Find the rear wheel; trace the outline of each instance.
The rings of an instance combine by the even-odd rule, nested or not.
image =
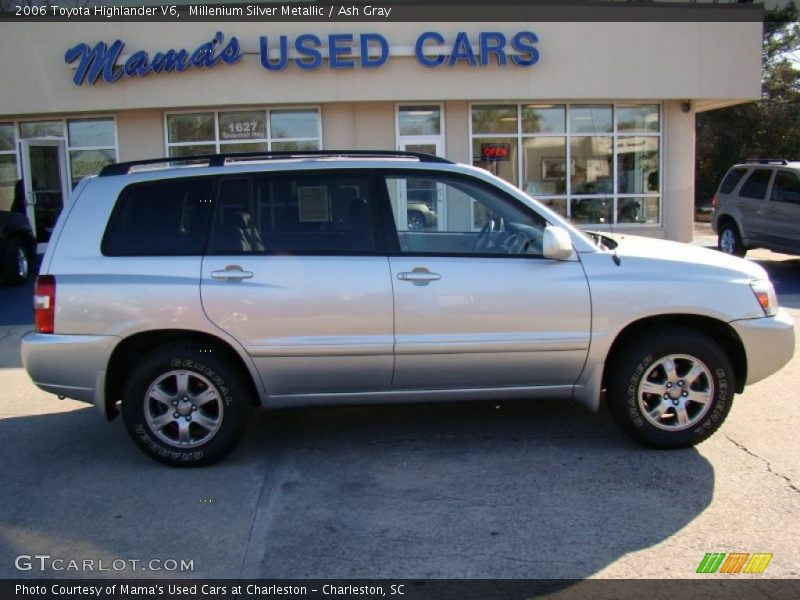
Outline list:
[[[621,429],[638,442],[656,448],[680,448],[694,445],[706,439],[718,429],[729,412],[736,387],[733,368],[726,354],[714,340],[705,334],[690,329],[674,328],[668,331],[652,330],[642,333],[640,338],[622,348],[609,367],[607,392],[609,409],[614,420]]]
[[[742,242],[738,229],[735,224],[729,222],[721,225],[718,238],[718,246],[719,250],[727,254],[739,257],[744,257],[747,251]]]
[[[123,393],[122,414],[127,430],[138,447],[155,460],[174,466],[200,466],[210,464],[222,458],[231,451],[243,436],[251,407],[251,400],[242,374],[225,360],[190,345],[170,345],[149,353],[129,377]]]
[[[5,252],[3,256],[2,271],[2,276],[5,281],[13,285],[19,285],[27,281],[30,274],[30,263],[31,261],[27,247],[20,239],[14,238],[7,241]]]

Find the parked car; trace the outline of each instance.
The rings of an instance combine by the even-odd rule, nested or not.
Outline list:
[[[698,222],[710,223],[713,214],[714,208],[711,201],[709,200],[696,206],[695,211],[695,221]]]
[[[712,201],[714,208],[712,223],[714,231],[718,234],[718,246],[721,251],[740,257],[744,256],[749,249],[764,248],[783,253],[800,254],[800,162],[790,162],[783,159],[763,159],[735,165],[728,171]]]
[[[409,201],[407,204],[407,221],[409,230],[415,230],[436,229],[437,215],[426,203],[417,201]]]
[[[30,223],[25,215],[18,212],[0,211],[0,279],[5,283],[13,285],[19,285],[27,281],[30,275],[32,262],[35,255],[35,241]]]
[[[701,442],[719,428],[730,409],[734,394],[780,369],[794,354],[794,323],[779,306],[767,274],[759,265],[698,247],[631,236],[583,233],[512,185],[484,170],[421,153],[321,152],[215,156],[188,159],[191,169],[168,159],[117,164],[80,183],[59,220],[37,280],[34,299],[36,330],[22,338],[22,362],[37,386],[49,392],[91,403],[109,420],[121,412],[130,437],[148,456],[171,465],[203,465],[224,457],[243,435],[251,408],[460,400],[561,399],[597,410],[603,389],[614,421],[636,441],[658,448],[681,448]],[[448,209],[434,232],[397,227],[409,179],[434,185]]]

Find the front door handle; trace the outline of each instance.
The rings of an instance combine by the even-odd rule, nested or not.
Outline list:
[[[244,270],[238,265],[227,265],[224,270],[220,270],[212,271],[210,274],[213,279],[232,281],[238,281],[246,279],[250,279],[254,276],[253,272]]]
[[[411,282],[415,285],[426,285],[432,281],[437,281],[441,279],[441,275],[437,273],[433,273],[424,268],[416,268],[410,272],[401,272],[397,274],[397,278],[402,281],[407,281]]]

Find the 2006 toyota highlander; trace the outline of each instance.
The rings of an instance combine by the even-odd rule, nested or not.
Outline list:
[[[755,263],[689,245],[623,235],[585,234],[510,184],[485,171],[419,153],[322,151],[162,159],[113,165],[79,184],[60,218],[44,258],[34,297],[36,330],[23,338],[23,362],[34,383],[48,392],[91,403],[109,420],[120,412],[135,443],[152,458],[173,465],[202,465],[224,457],[243,435],[250,408],[424,401],[557,398],[597,408],[604,389],[613,420],[631,437],[651,447],[683,447],[703,441],[724,422],[735,393],[779,370],[794,354],[793,320],[779,306],[766,272]],[[434,189],[442,207],[434,228],[415,229],[407,222],[408,189]]]

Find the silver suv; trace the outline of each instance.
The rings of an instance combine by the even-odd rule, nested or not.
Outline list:
[[[702,248],[635,237],[583,233],[515,187],[481,169],[415,153],[313,152],[298,154],[223,155],[117,164],[80,183],[60,218],[46,254],[35,289],[36,330],[22,339],[23,362],[34,383],[46,391],[91,403],[109,420],[120,412],[137,447],[155,459],[173,465],[202,465],[223,457],[242,437],[251,408],[460,400],[562,399],[597,409],[604,389],[612,417],[635,440],[654,447],[683,447],[703,441],[723,423],[735,393],[775,372],[791,358],[795,346],[792,320],[778,305],[766,272],[758,265]],[[416,230],[407,218],[410,189],[435,189],[441,208],[434,227]]]
[[[781,159],[763,159],[735,165],[728,171],[712,201],[714,208],[712,223],[714,230],[718,235],[718,246],[721,251],[740,257],[744,257],[748,249],[765,248],[778,252],[800,255],[800,162],[791,162]]]

